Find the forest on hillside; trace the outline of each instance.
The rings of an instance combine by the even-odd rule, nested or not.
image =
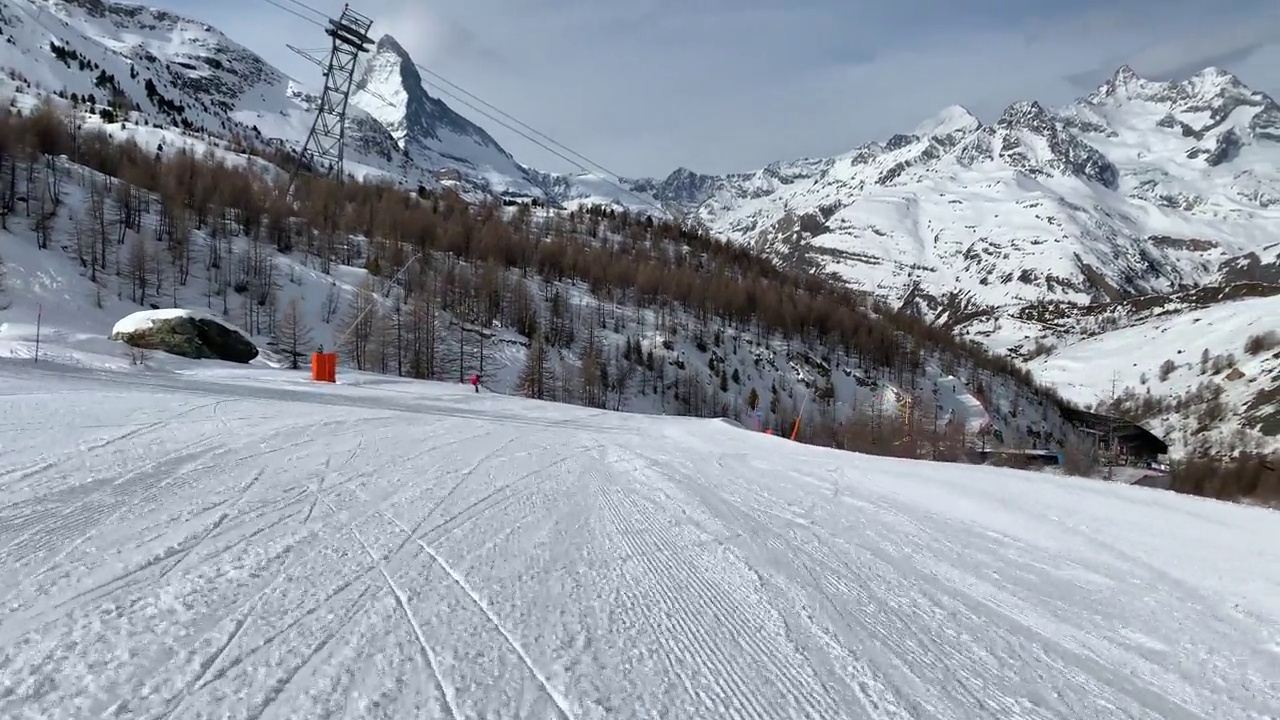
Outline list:
[[[828,375],[807,388],[815,404],[795,439],[844,449],[943,460],[964,460],[967,437],[924,411],[900,416],[862,409],[842,412],[831,403],[830,373],[845,364],[872,369],[879,380],[914,390],[926,361],[933,360],[967,383],[979,397],[995,382],[1012,383],[1047,412],[1066,403],[1050,388],[1038,385],[1018,363],[868,298],[821,274],[783,269],[744,248],[670,222],[604,207],[585,207],[565,214],[532,207],[469,203],[454,193],[408,192],[390,183],[334,181],[302,174],[287,199],[278,154],[231,164],[211,152],[197,155],[182,148],[152,152],[84,125],[78,114],[47,100],[31,113],[0,109],[0,229],[21,217],[43,248],[69,245],[90,281],[109,273],[123,282],[132,300],[143,306],[187,283],[195,263],[208,273],[210,301],[236,293],[251,299],[239,320],[251,333],[276,336],[286,355],[296,358],[310,351],[309,330],[292,304],[277,301],[276,255],[310,256],[323,273],[335,264],[363,266],[376,279],[346,307],[343,359],[358,369],[426,379],[457,379],[484,363],[492,328],[508,328],[529,342],[518,390],[532,398],[617,408],[628,391],[671,394],[671,413],[737,418],[766,407],[775,431],[791,432],[799,408],[774,385],[770,397],[753,390],[741,403],[733,387],[740,381],[723,366],[696,373],[639,340],[650,329],[668,338],[683,333],[702,350],[753,340],[778,342],[788,357],[802,353]],[[52,238],[68,182],[80,184],[86,200],[67,237]],[[1082,440],[1076,436],[1057,438],[1073,458],[1072,471],[1086,473],[1092,464]],[[623,343],[606,348],[597,330],[631,333]],[[579,289],[593,300],[588,313],[567,294]],[[249,252],[231,253],[232,242],[248,242]],[[560,361],[569,350],[579,362]]]

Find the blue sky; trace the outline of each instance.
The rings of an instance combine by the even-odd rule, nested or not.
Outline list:
[[[1147,78],[1179,77],[1211,64],[1227,68],[1252,86],[1280,96],[1280,3],[1272,0],[663,0],[369,0],[352,6],[374,18],[373,34],[391,33],[422,64],[616,173],[661,176],[682,165],[703,172],[751,171],[775,160],[838,154],[867,141],[908,131],[949,104],[961,104],[989,122],[1011,101],[1030,98],[1057,105],[1087,92],[1126,62]],[[315,49],[327,43],[320,29],[260,0],[150,0],[156,4],[211,23],[299,79],[318,81],[315,67],[291,55],[284,43]],[[518,160],[546,170],[575,169],[446,97],[445,101],[489,130]],[[341,0],[304,0],[308,4],[336,16]]]

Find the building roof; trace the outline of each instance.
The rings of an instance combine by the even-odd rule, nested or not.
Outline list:
[[[1114,433],[1117,440],[1127,445],[1137,445],[1154,452],[1154,454],[1167,454],[1168,446],[1166,442],[1139,424],[1122,418],[1066,407],[1062,411],[1063,417],[1069,422],[1082,430],[1100,433]]]

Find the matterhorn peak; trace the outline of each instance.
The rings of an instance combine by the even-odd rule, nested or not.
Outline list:
[[[506,155],[486,132],[461,116],[427,92],[417,66],[402,45],[392,35],[384,35],[376,42],[376,49],[366,64],[364,72],[357,82],[358,92],[351,97],[353,102],[382,123],[401,146],[443,143],[442,132],[470,138],[477,144]]]
[[[422,82],[414,62],[408,53],[392,35],[384,34],[377,42],[373,53],[366,64],[364,74],[357,82],[357,87],[370,90],[391,97],[410,91],[414,94],[422,94]]]
[[[391,34],[384,34],[378,40],[375,46],[375,54],[391,54],[396,56],[403,61],[412,64],[414,64],[409,54],[399,42]]]

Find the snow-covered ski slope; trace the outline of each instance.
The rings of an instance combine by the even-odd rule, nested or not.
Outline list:
[[[1280,514],[1151,490],[1013,471],[884,459],[803,446],[717,421],[627,415],[470,392],[455,386],[344,374],[345,385],[320,386],[281,371],[213,365],[192,371],[107,371],[5,359],[0,362],[0,415],[0,718],[349,718],[1275,718],[1280,710]]]

